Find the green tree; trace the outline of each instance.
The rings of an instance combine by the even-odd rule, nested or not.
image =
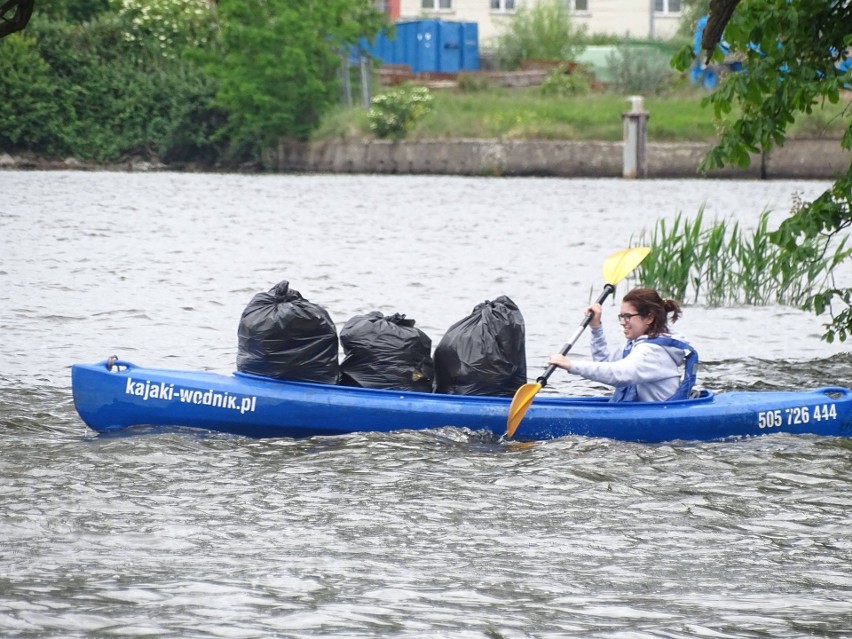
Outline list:
[[[287,0],[220,0],[219,5],[221,50],[207,68],[221,81],[217,101],[230,114],[226,132],[235,147],[234,153],[257,157],[261,150],[276,145],[282,137],[306,138],[318,124],[323,113],[338,100],[339,78],[342,59],[361,36],[372,37],[387,24],[384,16],[374,8],[371,0],[306,0],[298,3]]]
[[[712,108],[721,128],[720,142],[711,150],[701,165],[702,170],[719,168],[728,164],[748,166],[751,154],[769,150],[784,143],[789,127],[799,115],[808,114],[826,102],[839,103],[843,89],[852,84],[852,66],[849,62],[849,52],[852,45],[852,6],[849,2],[801,0],[751,0],[739,4],[734,0],[724,2],[710,2],[710,20],[721,15],[725,41],[745,59],[745,71],[728,75],[717,90],[704,100]],[[837,234],[852,226],[852,167],[851,163],[829,189],[812,202],[803,202],[772,236],[772,240],[786,251],[791,261],[808,262],[821,257],[813,254],[808,240],[818,236]],[[835,338],[843,342],[852,332],[852,289],[835,286],[812,295],[803,306],[818,313],[830,310],[833,317],[823,337],[831,343]],[[852,150],[852,105],[847,104],[843,114],[846,124],[840,143],[842,149]],[[675,66],[684,71],[692,64],[693,54],[690,46],[675,56]],[[711,55],[721,60],[721,52],[715,49]]]

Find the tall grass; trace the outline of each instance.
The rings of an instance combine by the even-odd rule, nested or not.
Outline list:
[[[526,89],[493,88],[475,92],[449,89],[432,91],[435,108],[415,126],[408,139],[543,139],[619,141],[623,139],[622,113],[630,107],[625,96],[612,93],[597,93],[582,95],[544,95],[538,87]],[[648,139],[664,141],[676,140],[711,141],[717,133],[709,113],[703,110],[698,99],[690,95],[648,98],[645,107],[653,114],[648,123]],[[338,108],[328,115],[314,135],[314,139],[363,139],[373,137],[361,107]]]
[[[757,305],[774,304],[800,306],[831,283],[835,269],[852,255],[852,249],[847,248],[848,236],[835,243],[829,237],[818,237],[808,241],[805,247],[812,258],[800,263],[790,263],[779,247],[770,242],[769,211],[762,212],[754,231],[745,232],[737,222],[717,221],[705,227],[703,207],[693,220],[678,213],[672,222],[659,220],[652,232],[642,231],[636,244],[650,246],[653,250],[637,270],[636,278],[642,285],[658,290],[661,295],[690,303],[701,303],[711,306],[738,304]]]
[[[435,109],[415,126],[408,137],[415,139],[538,139],[619,141],[623,139],[622,115],[629,107],[625,94],[610,91],[566,96],[561,94],[547,95],[538,87],[510,89],[488,85],[487,75],[466,74],[459,88],[437,89],[433,91]],[[718,126],[711,111],[701,105],[707,94],[703,89],[690,87],[687,80],[681,80],[665,95],[646,97],[645,108],[651,115],[648,121],[648,139],[653,142],[683,141],[712,142],[718,138]],[[374,137],[361,106],[335,108],[324,117],[320,127],[312,136],[314,140],[333,139],[365,140]],[[848,118],[842,115],[847,103],[841,100],[841,105],[820,105],[798,125],[805,127],[811,118],[818,120],[821,135],[841,137]],[[801,129],[811,135],[813,127]],[[796,137],[798,129],[793,129],[792,137]],[[393,90],[377,88],[377,92]]]

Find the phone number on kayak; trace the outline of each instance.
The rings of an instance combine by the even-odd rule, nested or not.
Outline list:
[[[832,404],[823,404],[812,407],[806,406],[799,406],[758,412],[757,416],[759,428],[763,429],[768,428],[806,424],[812,421],[818,422],[822,421],[837,420],[836,406]]]

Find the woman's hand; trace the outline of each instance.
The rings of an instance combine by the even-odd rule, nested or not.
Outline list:
[[[592,318],[590,321],[590,326],[593,328],[599,328],[601,325],[602,308],[599,303],[595,303],[587,308],[585,311],[585,316],[592,312]]]
[[[556,355],[551,355],[548,361],[548,365],[552,365],[570,372],[571,362],[569,358],[561,354],[554,354]]]

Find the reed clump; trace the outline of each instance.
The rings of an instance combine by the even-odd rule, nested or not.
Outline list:
[[[652,252],[637,269],[636,278],[643,286],[657,289],[662,295],[690,303],[717,306],[742,304],[803,306],[810,297],[833,285],[835,268],[852,255],[852,249],[847,248],[848,237],[836,238],[821,236],[808,240],[804,248],[809,259],[794,264],[771,239],[772,231],[768,229],[769,211],[762,212],[754,231],[746,232],[737,221],[717,221],[705,226],[703,206],[692,220],[679,212],[673,221],[659,220],[652,232],[643,230],[636,245],[652,247]]]

